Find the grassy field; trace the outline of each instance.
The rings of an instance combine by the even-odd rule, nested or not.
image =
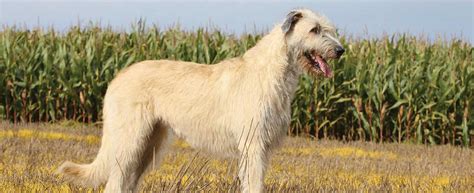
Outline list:
[[[330,62],[335,76],[329,79],[316,79],[306,76],[302,77],[292,105],[292,121],[287,133],[298,136],[310,136],[321,139],[365,140],[375,142],[402,142],[430,144],[447,144],[471,146],[474,138],[474,81],[473,48],[471,43],[458,38],[429,40],[422,36],[398,33],[380,37],[359,39],[347,34],[340,37],[346,52],[339,60]],[[71,120],[92,123],[100,120],[104,94],[108,84],[120,70],[136,62],[144,60],[170,59],[210,64],[241,55],[248,49],[256,44],[263,34],[244,34],[239,36],[202,28],[191,31],[185,31],[178,28],[162,29],[155,27],[147,27],[142,23],[137,23],[130,32],[115,31],[111,28],[96,25],[74,26],[62,32],[54,28],[28,30],[12,26],[6,26],[0,30],[0,119],[16,122],[27,122]]]
[[[378,144],[365,142],[315,141],[308,138],[287,138],[282,147],[273,154],[265,182],[266,190],[274,192],[354,191],[437,192],[474,192],[474,149],[455,147],[447,145],[437,146],[406,144]],[[62,122],[58,124],[24,124],[15,125],[0,121],[0,192],[19,192],[46,191],[55,192],[100,191],[103,187],[95,189],[82,188],[66,182],[59,176],[54,175],[55,170],[62,161],[67,160],[83,163],[92,161],[99,147],[101,130],[99,126],[77,124],[72,122]],[[222,158],[212,159],[207,153],[194,150],[182,141],[176,141],[168,152],[160,167],[154,166],[142,182],[141,191],[194,191],[203,190],[213,192],[238,192],[238,182],[236,178],[236,160],[231,158]]]

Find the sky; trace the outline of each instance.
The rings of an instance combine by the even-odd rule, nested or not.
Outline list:
[[[183,0],[163,1],[141,0],[137,1],[125,0],[48,0],[14,0],[0,0],[0,25],[5,26],[15,25],[28,28],[53,26],[57,29],[63,31],[78,23],[86,24],[90,21],[97,22],[103,25],[109,25],[118,30],[128,30],[134,22],[141,18],[145,19],[148,24],[156,24],[164,29],[179,23],[182,28],[192,30],[201,27],[216,27],[228,33],[239,34],[246,32],[266,32],[276,24],[282,22],[286,14],[293,8],[305,7],[326,15],[339,29],[342,34],[351,35],[357,37],[371,37],[400,32],[426,36],[432,39],[438,37],[459,37],[473,44],[474,32],[474,0],[403,0],[399,1],[391,0],[331,0],[319,0],[307,1],[295,0],[291,1],[279,0],[274,1],[266,0],[237,0],[225,1],[221,0],[205,1],[187,1]]]

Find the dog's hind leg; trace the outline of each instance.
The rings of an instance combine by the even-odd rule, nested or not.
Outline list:
[[[154,148],[161,148],[159,144],[164,142],[164,140],[168,134],[167,129],[159,122],[151,116],[152,112],[141,106],[135,107],[135,111],[128,111],[128,116],[118,116],[123,119],[113,119],[116,121],[122,123],[116,125],[121,127],[107,133],[109,142],[114,146],[110,147],[110,151],[108,162],[110,165],[110,171],[108,180],[105,188],[105,192],[137,192],[138,188],[138,182],[144,172],[152,160]],[[104,133],[104,138],[106,134]]]
[[[171,136],[171,132],[169,127],[160,121],[158,121],[154,126],[153,132],[150,138],[150,142],[149,142],[143,155],[141,166],[138,171],[143,174],[139,177],[138,181],[145,176],[147,170],[152,169],[157,169],[161,160],[163,156],[164,152],[169,144]]]

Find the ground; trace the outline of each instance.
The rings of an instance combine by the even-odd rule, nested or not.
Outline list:
[[[266,190],[273,192],[358,191],[433,192],[474,192],[474,149],[449,146],[433,146],[406,144],[379,144],[363,142],[347,142],[320,140],[312,140],[308,138],[289,138],[285,139],[282,147],[273,153],[265,181]],[[68,122],[53,124],[24,124],[14,125],[0,121],[0,192],[30,192],[34,191],[67,192],[95,192],[103,190],[103,186],[94,189],[81,187],[65,182],[61,177],[54,174],[55,169],[66,159],[79,163],[88,163],[93,160],[99,148],[101,131],[99,125],[84,125]],[[166,191],[186,191],[233,192],[238,191],[238,181],[236,177],[236,160],[231,158],[214,158],[210,154],[194,150],[182,141],[176,141],[167,153],[161,165],[152,167],[152,171],[145,177],[140,190],[157,192]]]

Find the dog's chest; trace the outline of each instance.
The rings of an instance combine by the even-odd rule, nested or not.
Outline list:
[[[264,106],[260,108],[264,109],[263,114],[261,117],[264,124],[264,129],[262,133],[267,143],[272,144],[285,134],[290,124],[291,118],[291,103],[294,97],[294,94],[297,86],[298,80],[291,76],[287,76],[279,82],[274,85],[273,93],[268,93],[268,101],[264,102]]]

